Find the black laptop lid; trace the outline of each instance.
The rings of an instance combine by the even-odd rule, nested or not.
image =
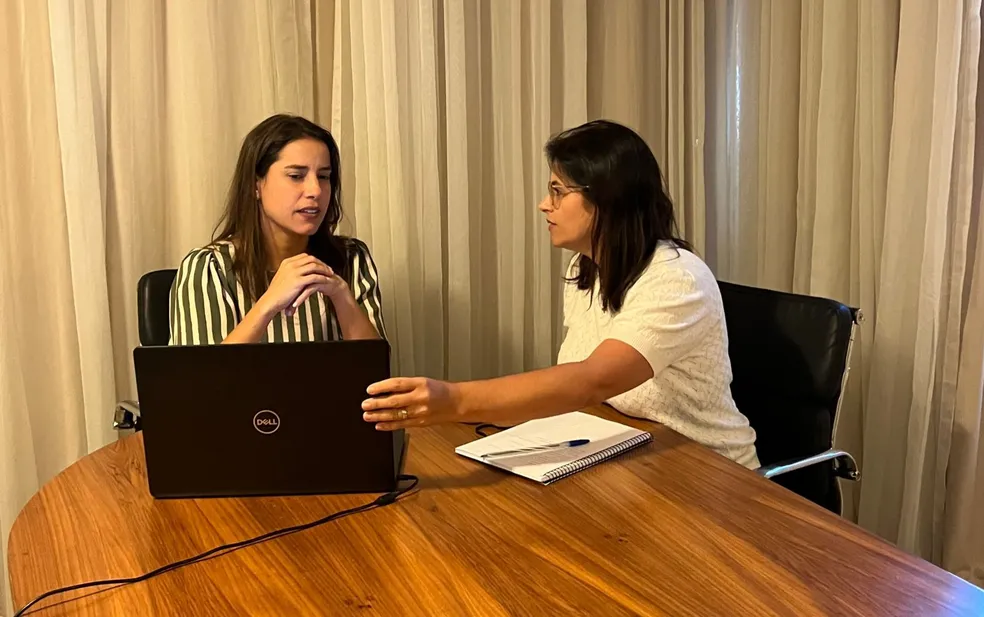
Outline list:
[[[381,432],[362,420],[361,404],[369,384],[389,377],[389,345],[384,340],[336,342],[162,347],[137,347],[134,356],[150,490],[157,497],[229,496],[391,491],[395,488],[403,445],[403,432]]]

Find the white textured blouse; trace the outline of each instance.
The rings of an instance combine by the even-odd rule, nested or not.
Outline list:
[[[585,360],[606,339],[619,340],[634,348],[649,362],[655,376],[634,389],[611,398],[608,403],[627,415],[657,422],[749,468],[757,468],[759,464],[754,446],[755,432],[737,408],[731,394],[732,371],[728,351],[728,340],[720,290],[712,272],[695,254],[661,243],[649,264],[627,293],[621,310],[615,315],[602,311],[597,282],[593,293],[579,290],[574,283],[566,284],[564,295],[564,322],[567,332],[558,356],[559,364]],[[576,274],[577,255],[568,270],[569,277]]]

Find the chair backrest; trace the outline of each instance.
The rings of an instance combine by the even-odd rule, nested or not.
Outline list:
[[[148,346],[168,345],[170,335],[170,321],[169,310],[170,292],[177,272],[174,268],[145,273],[137,282],[138,321],[139,337],[141,345]]]
[[[734,377],[731,389],[736,403],[757,433],[756,446],[760,462],[764,465],[821,453],[831,447],[834,422],[848,365],[848,358],[857,311],[833,300],[779,292],[721,282],[720,286],[729,335],[729,351]],[[832,465],[828,462],[781,476],[775,481],[836,512],[840,511],[840,500]]]

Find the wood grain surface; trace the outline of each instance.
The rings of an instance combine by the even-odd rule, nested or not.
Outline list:
[[[420,489],[389,506],[195,564],[143,583],[101,591],[83,591],[45,601],[32,615],[484,615],[638,615],[705,616],[816,615],[899,616],[984,615],[984,591],[883,541],[663,427],[622,417],[607,408],[593,412],[654,432],[654,443],[546,487],[453,454],[454,447],[475,438],[472,427],[454,426],[412,430],[406,471],[420,476]],[[154,501],[147,489],[142,442],[139,433],[95,452],[56,477],[29,502],[13,526],[7,551],[14,602],[17,608],[48,589],[96,579],[133,576],[208,549],[371,501],[372,495]]]

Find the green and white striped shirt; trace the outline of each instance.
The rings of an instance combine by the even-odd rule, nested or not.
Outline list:
[[[220,242],[215,245],[193,250],[182,261],[171,290],[170,307],[171,345],[195,345],[220,344],[253,306],[233,271],[233,245],[228,242]],[[262,342],[303,342],[341,340],[342,334],[331,301],[315,292],[290,319],[282,312],[277,314],[268,327]],[[379,335],[385,339],[377,270],[367,246],[357,239],[346,239],[352,281],[347,281],[358,304],[366,313]]]

